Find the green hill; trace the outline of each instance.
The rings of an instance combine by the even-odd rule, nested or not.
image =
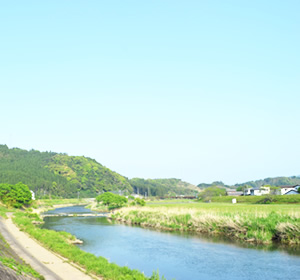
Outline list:
[[[92,197],[103,191],[117,191],[121,190],[126,193],[131,193],[133,189],[126,178],[117,173],[110,170],[91,158],[87,158],[82,156],[69,156],[65,154],[61,154],[50,152],[41,152],[34,150],[28,151],[17,148],[10,149],[5,145],[0,145],[0,183],[5,183],[14,184],[21,182],[29,186],[30,189],[34,191],[37,197],[51,196],[52,197],[77,197],[78,191],[81,197]]]
[[[205,189],[211,187],[227,188],[232,188],[228,185],[226,185],[221,181],[215,181],[210,184],[206,183],[201,183],[196,186],[201,189]]]
[[[240,184],[236,184],[235,187],[237,187],[247,185],[254,187],[260,187],[263,185],[281,186],[282,185],[300,185],[300,176],[293,176],[289,177],[281,177],[267,178],[259,180],[254,181],[250,181]]]
[[[147,179],[147,180],[140,178],[134,178],[129,181],[133,188],[135,193],[138,193],[143,195],[146,193],[151,196],[164,196],[169,195],[173,196],[178,195],[193,195],[200,191],[197,187],[193,185],[175,178],[167,179]]]

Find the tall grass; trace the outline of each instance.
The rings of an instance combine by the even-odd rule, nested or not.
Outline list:
[[[180,207],[150,207],[140,208],[132,207],[130,208],[124,208],[117,211],[111,216],[114,219],[122,221],[126,223],[140,225],[146,227],[151,227],[166,230],[173,230],[199,232],[217,235],[224,235],[249,242],[262,243],[270,243],[275,240],[283,243],[292,244],[300,244],[300,216],[299,212],[290,212],[289,214],[277,213],[274,211],[248,211],[246,207],[241,211],[230,211],[230,207],[228,211],[220,211],[220,209],[204,208],[200,209]]]
[[[153,273],[153,277],[147,278],[144,274],[137,270],[133,270],[127,267],[121,267],[113,263],[109,263],[108,260],[103,257],[98,257],[90,253],[85,252],[81,250],[76,246],[71,244],[71,240],[74,240],[75,237],[68,233],[64,232],[57,232],[52,230],[42,229],[32,224],[33,220],[40,220],[39,216],[35,214],[17,212],[12,220],[23,230],[39,241],[47,248],[59,254],[85,269],[88,273],[92,273],[100,276],[105,279],[118,280],[134,280],[157,279],[157,273]]]

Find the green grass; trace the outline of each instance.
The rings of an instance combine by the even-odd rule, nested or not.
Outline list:
[[[41,242],[45,247],[59,254],[82,267],[89,273],[93,273],[102,277],[105,279],[120,280],[133,280],[158,279],[156,273],[153,273],[153,276],[149,278],[139,271],[130,269],[127,267],[121,267],[113,263],[109,263],[104,257],[97,257],[93,254],[82,251],[76,246],[71,244],[70,240],[75,238],[71,234],[64,232],[57,232],[52,230],[42,229],[32,224],[32,220],[40,220],[39,216],[35,214],[17,212],[12,220],[19,226],[21,230],[25,231],[37,240]]]
[[[232,203],[232,199],[236,197],[237,203],[238,203],[269,204],[300,204],[300,194],[298,195],[274,195],[254,196],[224,196],[214,197],[210,198],[211,202],[215,202]]]
[[[192,209],[202,211],[207,211],[217,213],[221,213],[225,212],[234,213],[246,212],[257,213],[269,213],[274,212],[282,214],[293,215],[297,214],[300,215],[300,205],[294,204],[255,204],[239,203],[235,204],[229,203],[207,203],[197,202],[191,203],[187,202],[187,203],[177,203],[168,204],[170,203],[162,204],[147,204],[146,206],[150,208],[158,208],[163,207],[169,209]]]
[[[225,235],[236,239],[258,243],[271,243],[275,240],[282,243],[293,244],[300,244],[300,205],[268,205],[246,204],[210,203],[185,203],[181,204],[150,205],[144,208],[140,208],[134,207],[121,209],[114,214],[112,218],[131,224],[135,224],[147,227],[153,227],[158,229],[200,232],[216,235]]]
[[[0,216],[4,218],[8,217],[6,215],[7,212],[14,212],[15,210],[14,209],[10,209],[9,211],[9,209],[5,207],[0,205]]]
[[[11,258],[5,257],[0,256],[0,261],[3,265],[8,267],[14,270],[20,275],[30,275],[41,280],[46,279],[42,276],[29,266],[27,265],[18,263],[15,259]]]
[[[44,279],[44,277],[40,275],[40,274],[33,269],[32,269],[30,265],[26,264],[21,258],[17,256],[15,252],[11,249],[9,245],[1,234],[0,235],[0,263],[1,263],[5,266],[10,268],[16,271],[18,275],[23,275],[32,276],[39,279]]]

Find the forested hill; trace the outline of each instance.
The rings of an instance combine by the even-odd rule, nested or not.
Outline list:
[[[134,189],[134,192],[144,195],[146,194],[152,196],[162,196],[169,195],[173,196],[178,195],[193,195],[199,192],[199,188],[193,185],[175,178],[167,179],[147,179],[147,180],[140,178],[134,178],[129,181]]]
[[[221,181],[215,181],[210,184],[208,183],[201,183],[196,186],[199,187],[201,189],[205,189],[209,187],[227,188],[232,188],[228,185],[226,185]]]
[[[281,186],[284,185],[299,185],[300,183],[300,176],[292,176],[290,177],[281,177],[267,178],[259,180],[254,181],[250,181],[240,184],[236,184],[235,187],[237,187],[247,185],[254,187],[260,187],[263,185]]]
[[[116,191],[121,190],[128,193],[132,193],[133,189],[126,178],[115,172],[114,172],[92,159],[80,156],[69,156],[65,154],[61,154],[50,152],[41,152],[34,150],[28,151],[17,148],[10,149],[5,145],[0,145],[0,183],[5,183],[14,184],[21,182],[29,186],[30,189],[34,191],[37,197],[49,196],[54,197],[77,197],[79,191],[81,197],[94,197],[98,192],[105,191]]]
[[[196,186],[200,188],[200,189],[204,189],[210,187],[229,188],[233,188],[235,189],[239,187],[247,185],[247,186],[256,187],[260,187],[264,185],[278,186],[287,185],[299,185],[300,183],[300,176],[293,176],[289,177],[281,177],[267,178],[259,180],[254,181],[250,181],[243,183],[236,184],[232,186],[226,185],[222,182],[220,181],[216,181],[210,184],[202,183]]]

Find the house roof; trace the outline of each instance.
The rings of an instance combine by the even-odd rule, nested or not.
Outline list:
[[[287,191],[285,194],[285,195],[290,193],[294,193],[298,194],[299,193],[295,190],[294,189]]]
[[[291,188],[291,189],[296,187],[300,185],[285,185],[283,186],[279,186],[282,188]]]
[[[227,191],[227,193],[234,193],[243,194],[243,191]]]

